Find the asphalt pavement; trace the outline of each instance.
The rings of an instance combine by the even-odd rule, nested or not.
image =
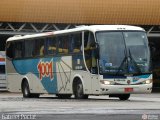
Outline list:
[[[41,95],[40,98],[31,98],[27,99],[22,97],[22,94],[18,94],[5,92],[1,92],[3,93],[0,93],[0,119],[5,120],[11,120],[22,119],[26,120],[30,119],[30,120],[34,119],[39,120],[54,120],[52,119],[59,120],[144,120],[160,120],[160,93],[144,94],[139,94],[131,95],[130,99],[126,101],[120,101],[119,99],[115,98],[110,98],[107,96],[90,96],[89,99],[83,100],[78,100],[73,98],[69,99],[58,99],[56,96],[52,95]]]

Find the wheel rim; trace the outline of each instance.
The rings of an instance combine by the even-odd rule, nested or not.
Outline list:
[[[25,96],[28,96],[29,92],[29,88],[27,82],[24,87],[24,92]]]
[[[24,90],[25,95],[28,95],[28,90],[26,86]]]
[[[83,95],[83,88],[82,84],[78,84],[77,87],[77,96],[80,97]]]

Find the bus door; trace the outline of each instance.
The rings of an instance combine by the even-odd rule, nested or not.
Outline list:
[[[98,88],[99,84],[98,79],[98,69],[97,65],[96,52],[96,44],[94,36],[92,32],[87,32],[89,31],[85,32],[84,33],[84,53],[86,66],[88,70],[90,73],[90,79],[87,79],[92,81],[90,81],[92,90],[91,89],[92,93],[96,94],[94,93],[98,92],[97,93],[99,92]]]

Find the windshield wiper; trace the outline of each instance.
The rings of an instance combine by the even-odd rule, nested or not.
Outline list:
[[[122,68],[123,67],[124,67],[125,62],[127,62],[126,66],[127,70],[127,73],[130,73],[130,69],[129,71],[130,67],[129,69],[130,65],[128,64],[132,64],[133,63],[133,67],[135,67],[139,75],[141,72],[142,74],[141,70],[132,56],[131,51],[130,53],[130,48],[129,51],[129,55],[128,57],[127,52],[125,52],[125,56],[123,60],[118,68],[118,70],[115,75],[118,75],[120,71]],[[128,59],[128,58],[130,58],[130,63]],[[132,62],[132,63],[131,63],[131,62]]]
[[[129,51],[129,57],[133,63],[136,68],[138,73],[142,73],[141,70],[132,56],[131,51],[130,53],[130,48]],[[131,64],[131,63],[130,62],[130,64]]]
[[[128,69],[128,60],[127,60],[128,58],[127,53],[124,49],[125,56],[120,65],[118,68],[118,70],[115,75],[118,75],[120,71],[122,68],[122,66],[123,68],[126,61],[127,61],[127,66],[126,66]]]

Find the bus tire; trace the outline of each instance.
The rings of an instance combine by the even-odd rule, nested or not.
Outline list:
[[[23,97],[26,98],[39,98],[40,94],[36,94],[35,92],[35,94],[31,94],[30,91],[29,85],[27,80],[24,80],[22,84],[22,89]]]
[[[120,96],[119,94],[119,99],[125,101],[123,100],[128,100],[130,96],[130,94],[121,94]]]
[[[30,98],[31,96],[29,85],[26,79],[25,81],[23,81],[22,85],[22,89],[23,97],[26,98]]]
[[[79,80],[78,80],[75,86],[74,94],[76,99],[88,99],[88,95],[84,95],[83,89],[83,85],[81,81]]]

